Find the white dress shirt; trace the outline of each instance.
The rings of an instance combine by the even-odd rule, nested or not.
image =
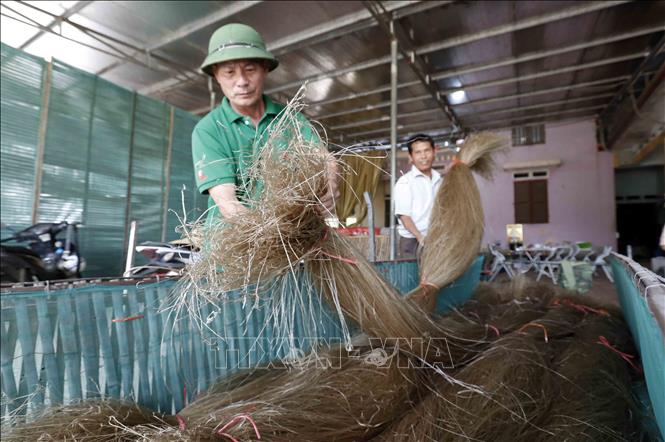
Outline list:
[[[411,170],[407,173],[400,177],[395,186],[395,214],[409,216],[423,236],[427,234],[434,198],[442,182],[442,177],[436,170],[432,169],[431,178],[426,176],[413,165]],[[415,236],[405,228],[400,218],[397,231],[398,230],[399,235],[406,238],[414,238]]]

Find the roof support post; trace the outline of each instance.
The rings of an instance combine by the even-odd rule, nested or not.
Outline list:
[[[50,91],[52,82],[53,62],[52,60],[47,63],[45,71],[43,72],[42,89],[42,97],[40,113],[40,121],[38,131],[38,139],[35,162],[35,178],[33,200],[31,215],[31,224],[37,223],[43,173],[43,164],[46,140],[46,134],[48,122],[48,115],[50,96]]]
[[[397,86],[398,78],[398,60],[397,56],[398,50],[398,42],[393,33],[390,43],[391,55],[391,83],[390,128],[391,157],[390,196],[390,260],[394,261],[396,257],[396,245],[395,190],[397,167],[397,106],[398,90]],[[391,31],[394,31],[393,25],[395,21],[391,21],[390,24]]]

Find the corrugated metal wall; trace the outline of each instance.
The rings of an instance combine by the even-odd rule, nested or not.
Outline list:
[[[131,220],[139,221],[138,242],[176,239],[177,216],[170,209],[183,216],[182,195],[185,199],[188,220],[198,216],[206,206],[205,199],[196,192],[191,163],[190,143],[192,130],[199,117],[156,100],[136,94],[97,77],[54,60],[52,64],[3,44],[1,48],[2,110],[1,136],[1,218],[4,236],[9,228],[21,229],[35,222],[75,221],[82,223],[80,244],[82,254],[88,262],[86,276],[118,275],[122,272],[128,225]]]

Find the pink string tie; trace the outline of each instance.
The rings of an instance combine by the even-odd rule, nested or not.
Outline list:
[[[596,343],[604,346],[614,352],[627,362],[628,362],[633,369],[638,373],[642,373],[642,368],[633,361],[636,356],[622,352],[610,344],[606,337],[599,335],[599,339]]]
[[[328,257],[339,260],[343,262],[355,265],[359,264],[356,260],[349,258],[344,257],[337,255],[331,254],[321,250],[320,253]]]
[[[176,414],[175,417],[178,423],[178,427],[180,431],[182,431],[186,430],[187,424],[186,426],[186,421],[180,415]]]
[[[538,327],[542,329],[544,334],[544,340],[547,344],[548,342],[548,333],[546,328],[544,325],[537,323],[531,322],[522,326],[517,332],[521,334],[525,334],[523,330],[529,327]]]
[[[234,416],[228,423],[227,423],[221,428],[217,432],[218,435],[223,436],[227,438],[233,442],[240,442],[229,434],[226,431],[246,421],[247,421],[251,424],[256,435],[257,439],[261,439],[260,433],[256,424],[250,415],[245,413]]]

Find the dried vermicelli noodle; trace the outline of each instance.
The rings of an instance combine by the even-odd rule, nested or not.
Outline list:
[[[575,298],[550,298],[546,305],[536,299],[527,311],[541,311],[540,317],[524,322],[520,328],[498,338],[475,359],[454,375],[458,380],[482,387],[482,393],[464,390],[452,384],[441,382],[418,404],[377,438],[382,441],[457,441],[480,440],[489,441],[640,440],[635,401],[630,392],[631,366],[608,347],[607,340],[626,352],[628,333],[625,324],[613,314]],[[497,320],[493,313],[486,320]],[[473,307],[465,306],[471,312]]]
[[[50,440],[99,441],[135,440],[130,437],[124,440],[125,429],[137,425],[152,425],[166,428],[177,424],[177,420],[172,416],[165,416],[131,402],[105,399],[106,400],[91,400],[65,405],[50,407],[38,415],[33,417],[33,421],[19,425],[6,433],[3,425],[2,441],[46,441]]]
[[[425,236],[420,268],[421,286],[409,294],[421,303],[426,310],[432,311],[434,307],[434,298],[439,289],[449,284],[459,277],[469,268],[479,251],[484,229],[484,219],[480,195],[471,171],[475,171],[484,176],[491,176],[492,153],[506,147],[506,140],[495,134],[483,132],[467,137],[456,161],[446,176],[435,197],[426,238]]]
[[[85,402],[29,421],[8,433],[10,440],[131,440],[196,441],[214,440],[317,441],[467,440],[520,441],[573,439],[577,430],[611,438],[633,433],[632,417],[618,412],[618,406],[603,410],[604,400],[594,404],[582,391],[604,396],[623,405],[630,404],[625,387],[631,377],[630,368],[609,346],[626,347],[626,326],[610,312],[571,297],[562,297],[553,287],[516,281],[501,292],[489,285],[481,285],[474,298],[442,318],[428,313],[434,293],[461,275],[476,257],[483,230],[482,206],[472,172],[487,173],[490,169],[490,154],[503,146],[503,141],[491,133],[469,136],[460,155],[461,163],[452,168],[438,194],[421,264],[422,283],[411,299],[403,297],[347,240],[326,225],[319,199],[328,189],[329,165],[335,160],[320,140],[301,134],[298,96],[270,130],[266,147],[250,170],[247,194],[256,196],[247,201],[247,212],[216,224],[187,226],[185,234],[202,248],[202,258],[191,266],[167,305],[175,316],[189,314],[200,326],[213,329],[207,308],[223,310],[231,303],[268,306],[267,327],[275,328],[278,336],[296,337],[295,312],[309,318],[322,299],[343,326],[343,345],[322,347],[303,356],[221,380],[172,417],[154,414],[136,406],[112,402]],[[608,388],[590,380],[602,368]],[[351,336],[356,329],[366,335]]]
[[[552,365],[558,376],[554,379],[555,383],[554,390],[556,394],[550,398],[551,404],[543,426],[546,431],[554,435],[550,440],[572,440],[582,433],[589,440],[638,440],[639,431],[635,417],[640,415],[631,391],[631,378],[640,372],[639,366],[628,364],[617,352],[629,355],[634,353],[625,324],[614,316],[597,315],[593,314],[584,318],[576,333],[556,355]],[[533,440],[547,440],[540,434],[534,434]]]
[[[196,317],[201,303],[209,301],[215,303],[230,290],[252,286],[258,295],[260,288],[254,286],[294,270],[298,262],[310,254],[322,237],[326,228],[324,214],[319,209],[318,195],[324,194],[327,187],[326,163],[334,161],[317,137],[304,138],[302,132],[303,123],[297,115],[301,106],[298,95],[270,128],[267,144],[248,173],[249,184],[245,190],[249,196],[249,209],[241,214],[215,223],[199,223],[186,229],[187,234],[202,251],[201,259],[189,266],[172,302],[172,309],[184,309]],[[250,199],[262,189],[260,195]]]
[[[302,361],[303,365],[289,371],[283,370],[268,382],[263,376],[241,388],[242,397],[234,397],[233,389],[227,394],[234,399],[232,403],[226,401],[227,395],[206,395],[179,414],[186,423],[186,434],[193,439],[209,437],[235,416],[248,414],[260,432],[262,440],[279,441],[337,440],[342,441],[367,440],[382,430],[395,416],[403,413],[408,409],[409,399],[421,383],[417,381],[420,371],[406,368],[409,364],[388,363],[390,358],[398,358],[396,349],[358,350],[351,355],[341,347]],[[248,440],[256,438],[253,426],[246,424],[228,429],[228,433],[238,440]]]

